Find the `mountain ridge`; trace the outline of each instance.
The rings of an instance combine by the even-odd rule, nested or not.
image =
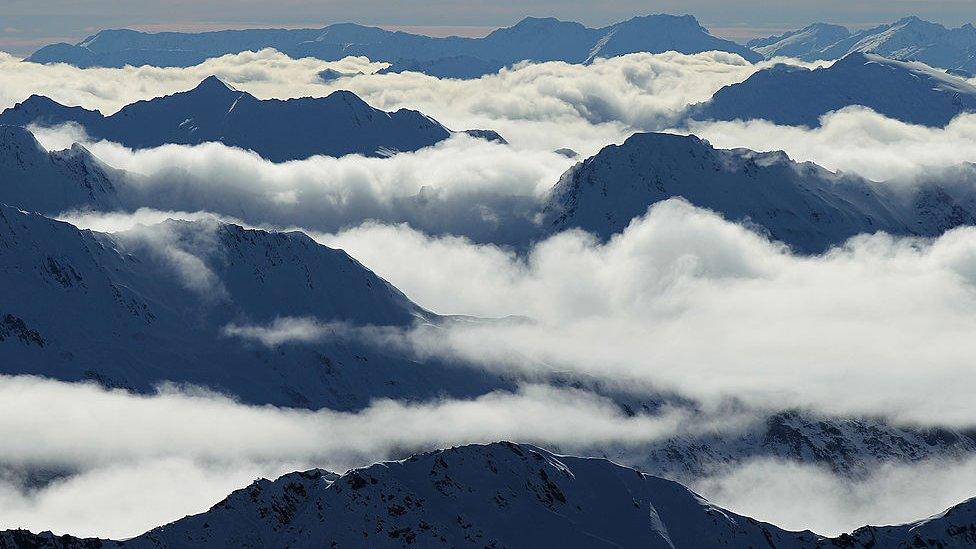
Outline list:
[[[620,145],[611,145],[567,171],[549,193],[543,212],[543,225],[550,233],[577,227],[605,239],[621,231],[656,202],[673,198],[683,199],[698,207],[714,211],[731,221],[746,222],[771,238],[788,244],[794,251],[806,254],[820,253],[857,234],[884,231],[898,235],[936,236],[951,226],[976,223],[972,192],[965,184],[959,190],[923,183],[914,194],[899,194],[878,183],[850,174],[834,173],[815,164],[794,162],[783,152],[760,153],[746,149],[717,149],[698,137],[659,133],[636,133]]]
[[[38,124],[50,126],[71,123],[81,126],[91,138],[111,140],[132,148],[147,148],[170,144],[192,145],[207,142],[219,142],[253,151],[274,162],[302,159],[319,154],[334,156],[357,154],[368,156],[386,156],[395,152],[416,150],[433,145],[456,134],[435,120],[415,110],[404,109],[388,112],[373,108],[349,90],[338,90],[322,98],[304,97],[284,100],[274,99],[261,100],[248,93],[234,89],[215,76],[209,76],[191,90],[131,103],[110,116],[78,107],[67,107],[43,96],[33,95],[26,100],[0,112],[0,124],[24,126]],[[501,141],[495,132],[481,130],[470,135]]]

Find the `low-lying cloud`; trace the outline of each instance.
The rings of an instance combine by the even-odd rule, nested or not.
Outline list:
[[[687,130],[720,148],[744,147],[759,151],[782,150],[798,161],[812,161],[829,169],[853,172],[874,180],[903,179],[941,179],[940,174],[945,168],[964,162],[976,162],[976,114],[961,114],[942,129],[909,124],[886,117],[864,107],[855,106],[824,115],[821,127],[813,129],[793,126],[781,126],[762,120],[723,122],[693,122]]]
[[[572,369],[630,387],[642,383],[709,403],[732,397],[768,409],[803,407],[838,415],[883,415],[905,423],[971,426],[974,411],[968,387],[976,382],[971,365],[976,316],[976,228],[958,228],[934,240],[862,235],[820,257],[797,256],[745,228],[676,199],[660,203],[606,244],[578,231],[559,234],[537,244],[525,257],[455,237],[429,237],[404,226],[366,225],[334,235],[316,235],[323,244],[343,248],[425,307],[437,312],[496,317],[516,314],[534,318],[534,324],[458,324],[435,336],[413,342],[423,353],[442,354],[488,367]]]
[[[693,489],[709,498],[713,503],[753,517],[759,517],[786,529],[797,530],[809,529],[824,535],[838,535],[864,525],[902,524],[923,519],[939,513],[971,497],[976,486],[976,459],[957,461],[933,460],[907,465],[884,464],[874,471],[867,478],[854,480],[839,476],[823,468],[786,461],[759,460],[739,465],[725,473],[705,478],[693,483]]]
[[[634,54],[578,65],[561,62],[525,63],[473,80],[442,79],[417,73],[372,74],[383,65],[363,58],[348,58],[333,63],[310,58],[295,60],[271,49],[223,56],[189,68],[126,67],[81,69],[63,64],[45,65],[24,62],[0,52],[0,69],[5,77],[0,86],[0,108],[8,107],[34,93],[46,95],[59,102],[97,109],[108,115],[135,101],[190,89],[211,73],[260,98],[286,98],[327,95],[338,88],[351,90],[375,107],[387,110],[402,108],[418,109],[454,129],[487,128],[497,130],[518,148],[554,149],[568,146],[587,156],[604,144],[619,140],[635,129],[652,130],[672,125],[687,105],[708,99],[718,88],[744,80],[773,61],[752,65],[734,54],[715,52],[688,55],[671,52],[659,54]],[[317,74],[326,68],[362,75],[323,82]],[[786,60],[807,66],[803,61]]]

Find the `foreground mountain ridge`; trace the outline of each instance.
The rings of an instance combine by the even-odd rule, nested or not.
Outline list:
[[[63,43],[44,46],[26,60],[41,63],[63,62],[82,67],[120,67],[125,65],[192,66],[212,57],[252,50],[274,48],[295,58],[312,57],[332,61],[348,56],[365,56],[374,61],[391,62],[404,69],[429,68],[434,76],[470,78],[493,72],[522,60],[584,63],[596,58],[641,52],[660,53],[671,50],[683,53],[698,53],[711,50],[728,51],[754,62],[763,58],[744,46],[712,36],[694,17],[660,14],[635,17],[603,28],[589,28],[578,23],[549,18],[527,17],[511,27],[497,29],[483,38],[448,37],[438,38],[347,23],[338,23],[319,29],[260,29],[195,33],[147,33],[122,29],[101,31],[74,45]],[[458,58],[466,59],[464,63],[450,62]]]
[[[159,548],[216,547],[559,547],[598,547],[705,548],[714,547],[823,548],[834,547],[882,549],[908,547],[964,547],[976,545],[976,500],[969,500],[929,519],[899,526],[864,527],[834,539],[808,532],[792,532],[717,507],[678,483],[646,475],[603,459],[561,456],[528,444],[499,443],[472,445],[419,454],[402,461],[381,463],[339,474],[317,469],[285,475],[275,481],[261,480],[236,491],[204,513],[170,523],[123,542],[14,531],[0,532],[0,548],[70,548],[93,547]]]
[[[132,148],[147,148],[170,144],[190,145],[215,142],[251,150],[274,162],[302,159],[315,155],[341,156],[351,154],[370,156],[386,156],[395,152],[412,151],[433,145],[455,134],[435,120],[415,110],[403,109],[387,112],[371,107],[351,91],[338,90],[323,98],[272,99],[261,100],[248,93],[234,89],[212,75],[191,90],[133,103],[108,116],[79,107],[66,107],[46,97],[35,95],[0,113],[0,124],[23,126],[34,124],[49,126],[71,123],[81,126],[91,138],[113,141]],[[470,132],[475,137],[503,141],[496,133],[482,130]]]

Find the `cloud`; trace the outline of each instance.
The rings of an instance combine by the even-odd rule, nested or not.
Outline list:
[[[207,301],[228,299],[228,294],[220,279],[207,263],[207,259],[217,251],[216,230],[219,226],[217,220],[211,216],[197,216],[196,222],[191,226],[185,223],[172,221],[148,225],[136,224],[124,231],[114,233],[115,240],[126,249],[136,249],[145,250],[165,268],[173,272],[184,287],[196,293],[203,299]]]
[[[781,126],[762,120],[723,122],[697,122],[681,133],[694,133],[720,148],[744,147],[759,151],[782,150],[798,161],[811,161],[833,170],[851,171],[875,180],[900,179],[939,179],[938,172],[949,166],[965,162],[976,162],[976,114],[961,114],[943,129],[916,126],[885,117],[867,108],[856,106],[825,115],[821,127],[813,129],[803,127]]]
[[[285,98],[326,95],[337,89],[352,90],[373,106],[387,110],[402,108],[418,109],[454,129],[487,128],[497,130],[519,149],[551,150],[567,146],[587,156],[606,143],[622,140],[633,129],[659,129],[673,123],[686,105],[704,100],[724,85],[740,82],[772,62],[753,65],[732,54],[717,52],[687,55],[672,52],[660,54],[631,54],[580,66],[562,62],[524,63],[475,80],[440,79],[417,73],[371,74],[383,64],[371,63],[366,58],[349,58],[333,63],[309,58],[295,60],[271,49],[219,57],[189,68],[132,67],[80,69],[66,65],[42,65],[24,62],[0,52],[0,70],[6,76],[0,86],[0,108],[8,107],[36,92],[66,104],[95,108],[109,114],[134,101],[190,89],[208,75],[215,74],[231,84],[262,98]],[[323,83],[317,74],[327,68],[346,73],[370,73]]]
[[[686,412],[669,408],[655,415],[628,416],[611,401],[583,391],[528,384],[515,392],[494,392],[470,400],[441,400],[411,403],[380,399],[359,413],[313,411],[238,404],[229,398],[189,388],[163,387],[156,395],[138,395],[88,384],[72,384],[38,378],[0,376],[0,437],[7,442],[0,448],[0,463],[10,471],[0,482],[0,529],[17,527],[120,538],[133,535],[191,512],[199,512],[258,475],[273,477],[290,470],[319,466],[339,471],[417,450],[471,442],[487,442],[506,439],[577,449],[598,445],[633,444],[661,439],[681,430],[736,426],[735,421],[692,421]],[[26,486],[22,471],[61,471],[64,475],[43,486]]]
[[[369,224],[333,235],[315,235],[324,244],[343,248],[425,307],[437,312],[483,316],[525,315],[537,322],[514,324],[456,324],[430,338],[419,332],[412,343],[421,354],[442,355],[492,368],[575,370],[621,386],[670,390],[709,404],[732,398],[766,409],[808,408],[826,414],[887,416],[901,423],[971,427],[974,410],[968,388],[972,383],[972,333],[976,326],[976,228],[961,227],[933,240],[862,235],[820,257],[800,257],[744,228],[676,199],[658,204],[605,245],[578,231],[559,234],[536,244],[524,257],[455,237],[428,237],[407,227]]]
[[[976,483],[976,459],[957,461],[933,460],[907,465],[886,464],[873,471],[868,478],[855,480],[839,476],[823,468],[791,462],[759,460],[740,465],[729,471],[699,480],[693,484],[693,489],[706,495],[712,502],[748,516],[757,517],[787,529],[796,530],[810,529],[823,535],[838,535],[864,525],[902,524],[919,520],[939,513],[971,497]]]
[[[371,219],[394,223],[405,222],[431,233],[462,233],[483,241],[520,241],[537,229],[532,219],[551,184],[575,162],[551,151],[522,151],[466,136],[457,136],[437,145],[414,153],[403,153],[385,159],[348,156],[340,158],[318,157],[280,164],[269,162],[252,153],[214,143],[194,147],[171,145],[136,152],[104,141],[86,146],[105,163],[129,171],[117,188],[122,202],[133,208],[147,207],[157,210],[206,211],[240,219],[253,225],[296,226],[330,232]],[[42,142],[55,148],[76,137],[71,128],[36,133]]]

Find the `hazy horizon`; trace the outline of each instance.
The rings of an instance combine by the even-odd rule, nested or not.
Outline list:
[[[579,2],[530,1],[514,6],[499,6],[479,0],[431,3],[421,8],[403,1],[388,2],[343,0],[324,6],[305,0],[283,0],[275,10],[269,10],[264,2],[218,0],[203,4],[181,0],[165,3],[129,1],[121,11],[116,0],[49,0],[42,3],[19,0],[12,0],[5,8],[5,17],[0,23],[0,50],[17,55],[26,55],[47,44],[59,42],[75,43],[89,35],[106,28],[129,28],[151,32],[168,31],[196,32],[211,30],[253,28],[315,28],[338,22],[352,22],[435,36],[483,36],[496,28],[508,26],[527,16],[552,17],[580,22],[590,26],[602,26],[635,16],[655,13],[692,14],[715,35],[743,42],[751,38],[770,35],[822,21],[858,28],[889,22],[911,15],[955,27],[974,21],[971,5],[965,0],[904,1],[884,2],[873,0],[854,4],[837,0],[822,1],[815,9],[796,0],[788,0],[773,8],[755,0],[732,3],[707,0],[638,2],[630,0],[611,2]]]

